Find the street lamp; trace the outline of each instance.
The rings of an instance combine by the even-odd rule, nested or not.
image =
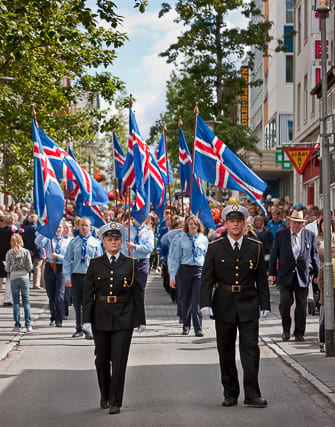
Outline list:
[[[321,121],[322,125],[321,129],[322,157],[322,183],[323,201],[324,245],[324,294],[325,316],[325,332],[326,356],[335,356],[334,339],[334,296],[332,266],[331,243],[331,221],[330,198],[330,167],[329,144],[329,137],[327,133],[327,72],[326,21],[328,14],[332,6],[331,0],[315,0],[315,10],[320,14],[321,28],[322,66],[322,102]]]

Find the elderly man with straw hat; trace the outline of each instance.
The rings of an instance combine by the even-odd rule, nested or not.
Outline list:
[[[270,253],[269,270],[269,279],[277,282],[280,293],[280,297],[279,310],[281,315],[283,332],[282,337],[283,341],[288,341],[290,338],[291,324],[291,317],[290,313],[291,307],[295,299],[296,304],[294,318],[294,331],[295,341],[304,341],[305,328],[306,324],[306,312],[308,288],[311,275],[315,284],[317,281],[319,266],[319,257],[316,245],[316,237],[311,231],[304,228],[305,222],[302,211],[298,211],[294,210],[291,216],[287,218],[289,221],[289,227],[285,229],[281,229],[276,232],[274,242]]]

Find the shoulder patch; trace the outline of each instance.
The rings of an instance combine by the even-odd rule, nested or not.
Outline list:
[[[248,236],[244,236],[249,240],[255,242],[262,245],[262,242],[256,239],[251,238]]]
[[[218,242],[224,238],[225,237],[221,237],[218,239],[216,239],[210,242],[209,241],[209,245],[211,245],[217,242]]]

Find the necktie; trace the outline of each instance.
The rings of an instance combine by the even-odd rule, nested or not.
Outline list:
[[[136,235],[134,239],[134,243],[137,244],[139,244],[139,238],[140,228],[137,228],[136,226]]]
[[[197,236],[197,235],[194,236],[188,233],[187,235],[191,242],[192,246],[192,255],[193,261],[195,261],[197,253],[195,243]]]
[[[55,237],[56,241],[56,245],[55,252],[57,254],[59,254],[61,249],[60,240],[61,242],[62,237]]]
[[[239,251],[239,245],[237,241],[236,241],[234,245],[234,250],[233,250],[235,255],[238,255]]]
[[[298,236],[297,234],[293,234],[292,236],[293,238],[292,243],[292,247],[294,258],[297,259],[300,251],[298,240]]]
[[[86,254],[87,250],[87,243],[88,237],[85,237],[81,236],[82,240],[81,253],[81,263],[85,263]]]
[[[110,263],[111,261],[111,264],[114,264],[116,260],[116,258],[113,254],[111,257]]]

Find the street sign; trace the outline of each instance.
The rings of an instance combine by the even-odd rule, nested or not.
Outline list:
[[[289,148],[284,148],[284,150],[287,155],[291,161],[293,165],[299,174],[302,174],[304,169],[313,153],[315,148],[313,147],[305,147],[301,148],[295,147],[291,147]]]

